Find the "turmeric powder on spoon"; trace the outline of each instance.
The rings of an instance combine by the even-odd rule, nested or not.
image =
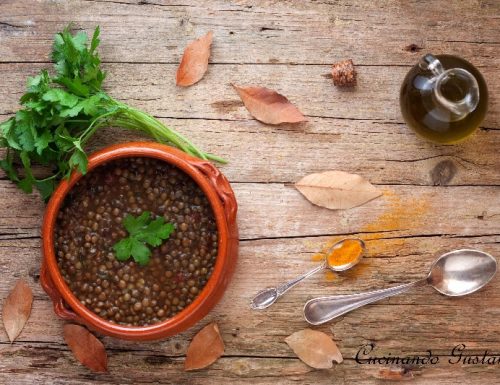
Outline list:
[[[353,239],[346,239],[336,244],[329,250],[327,252],[325,256],[327,266],[331,269],[335,271],[342,271],[348,269],[358,262],[364,251],[364,242],[359,239]]]

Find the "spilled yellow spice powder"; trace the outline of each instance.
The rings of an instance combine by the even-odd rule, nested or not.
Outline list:
[[[378,239],[383,236],[382,232],[394,231],[402,229],[409,229],[418,227],[422,224],[422,220],[428,209],[429,203],[425,197],[421,197],[403,201],[400,196],[396,195],[393,191],[385,190],[383,195],[388,201],[389,208],[372,222],[362,227],[361,232],[375,232],[372,234],[367,234],[366,239]]]
[[[323,261],[325,257],[325,253],[320,253],[322,252],[314,254],[311,258],[312,261],[317,262]]]
[[[425,195],[410,199],[403,199],[390,190],[385,190],[384,195],[388,201],[388,209],[371,222],[361,228],[361,232],[369,233],[363,236],[365,241],[379,241],[377,242],[370,242],[370,254],[375,255],[381,255],[401,249],[405,246],[405,239],[393,239],[389,240],[385,239],[388,235],[387,232],[402,230],[409,230],[421,227],[424,223],[425,216],[429,210],[429,201]]]
[[[376,241],[387,236],[387,232],[407,229],[417,228],[422,225],[425,215],[429,209],[429,201],[425,196],[404,200],[399,196],[390,190],[385,190],[383,195],[387,201],[387,209],[374,220],[360,228],[360,233],[366,232],[367,234],[362,237],[366,241]],[[367,252],[372,255],[378,255],[383,254],[389,250],[393,251],[399,248],[403,248],[405,243],[404,239],[396,239],[392,240],[382,240],[379,242],[370,242]],[[321,252],[312,256],[312,261],[321,261],[325,258],[325,254],[335,243],[339,242],[342,238],[336,236],[324,244]],[[361,262],[354,269],[344,272],[343,275],[353,278],[359,276],[367,265]],[[335,273],[327,270],[325,275],[326,281],[332,281],[337,278]]]
[[[336,273],[330,270],[325,270],[325,279],[330,282],[335,280],[336,278]]]

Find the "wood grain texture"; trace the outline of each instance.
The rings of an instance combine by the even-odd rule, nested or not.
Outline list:
[[[260,84],[283,94],[309,118],[342,119],[357,121],[359,126],[371,121],[389,124],[404,124],[399,107],[399,88],[410,66],[371,66],[363,67],[358,70],[358,86],[353,90],[344,90],[334,87],[331,79],[326,77],[330,70],[330,65],[313,66],[301,65],[276,65],[264,66],[244,64],[212,65],[204,77],[196,87],[182,88],[175,86],[176,64],[155,64],[109,63],[103,66],[109,73],[104,85],[116,99],[122,99],[159,117],[238,121],[249,120],[251,116],[245,108],[230,83],[235,82],[242,86]],[[15,110],[18,98],[25,92],[26,77],[38,73],[40,69],[50,67],[50,63],[33,63],[11,64],[1,63],[0,70],[5,86],[12,92],[9,100],[2,101],[0,113],[8,113]],[[492,105],[497,104],[500,91],[500,82],[497,69],[483,71],[487,82]],[[486,128],[498,127],[500,120],[498,110],[491,108],[482,125]],[[279,126],[288,129],[307,129],[309,125],[305,123],[298,128],[293,125]]]
[[[188,0],[174,2],[162,0],[116,0],[32,1],[29,7],[25,3],[14,0],[3,0],[2,5],[2,17],[1,40],[6,42],[0,49],[1,61],[48,61],[48,54],[53,35],[71,20],[79,27],[91,30],[96,23],[101,23],[103,32],[112,43],[102,48],[106,61],[131,62],[163,62],[178,63],[186,43],[204,34],[210,29],[214,31],[212,62],[229,63],[265,63],[332,64],[334,59],[352,58],[355,63],[367,65],[412,64],[418,51],[454,51],[473,57],[483,65],[498,65],[498,4],[495,0],[481,1],[448,1],[445,9],[436,1],[406,2],[387,0],[382,2],[350,1],[278,1],[274,0],[254,1],[250,0],[193,2]],[[412,50],[406,47],[413,43],[419,48]]]
[[[178,336],[154,343],[137,343],[101,338],[109,353],[109,374],[92,374],[74,360],[62,337],[62,323],[52,312],[51,303],[38,284],[40,249],[39,228],[44,208],[37,195],[24,195],[0,174],[0,299],[4,299],[18,278],[26,278],[35,295],[31,317],[17,341],[11,346],[3,329],[0,333],[0,384],[167,384],[383,384],[372,377],[379,365],[359,365],[353,358],[363,344],[374,342],[377,356],[425,354],[430,348],[440,364],[414,368],[414,384],[487,384],[500,382],[498,365],[451,365],[447,361],[454,345],[464,343],[470,353],[499,352],[500,279],[495,279],[484,289],[468,297],[448,299],[425,287],[366,307],[315,329],[332,334],[346,361],[328,370],[314,370],[301,363],[283,341],[287,336],[307,326],[300,313],[305,300],[330,293],[353,293],[407,282],[424,277],[435,257],[451,249],[469,247],[500,255],[500,115],[499,2],[490,0],[440,1],[260,1],[116,0],[28,1],[6,0],[0,2],[0,120],[12,115],[24,90],[26,78],[49,66],[52,37],[72,19],[76,28],[90,31],[99,23],[102,31],[102,57],[109,76],[104,84],[112,96],[145,110],[192,139],[200,147],[231,160],[221,168],[230,179],[238,199],[241,251],[235,277],[222,301],[203,322]],[[398,91],[405,74],[424,52],[457,54],[477,65],[487,81],[490,93],[489,113],[475,136],[457,146],[439,146],[417,138],[405,125],[399,112]],[[366,256],[354,270],[333,276],[324,272],[307,279],[265,312],[252,312],[247,304],[256,291],[295,276],[317,265],[312,257],[326,245],[348,234],[364,238],[369,248]],[[305,175],[332,169],[360,174],[383,191],[383,196],[350,211],[331,211],[312,206],[291,185]],[[253,120],[229,83],[271,87],[286,96],[306,115],[307,123],[269,127]],[[225,355],[208,369],[189,373],[183,371],[185,352],[194,334],[210,321],[218,322],[226,347]],[[208,72],[198,84],[185,90],[175,87],[175,71],[187,43],[213,29],[214,39]],[[358,86],[349,92],[335,88],[329,75],[332,62],[352,57],[358,72]],[[142,138],[134,133],[111,128],[99,133],[89,149]]]

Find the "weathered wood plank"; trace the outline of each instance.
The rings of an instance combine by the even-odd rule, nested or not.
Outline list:
[[[18,364],[16,368],[0,371],[0,378],[11,379],[14,375],[19,384],[43,384],[48,382],[62,384],[110,383],[131,384],[176,384],[181,383],[200,384],[251,384],[256,382],[264,384],[291,384],[295,383],[308,384],[326,383],[333,384],[374,384],[373,374],[378,370],[371,365],[361,366],[348,361],[329,370],[312,370],[297,360],[286,360],[271,358],[223,358],[207,370],[201,372],[183,373],[182,368],[182,360],[160,356],[146,356],[142,353],[136,353],[132,356],[124,352],[113,352],[110,358],[120,363],[110,367],[111,374],[89,374],[84,368],[76,367],[68,351],[39,348],[33,345],[22,348],[16,348],[14,354]],[[447,368],[443,365],[415,371],[416,377],[412,384],[434,384],[437,380],[441,384],[457,384],[453,381],[462,380],[472,384],[484,384],[481,380],[492,384],[498,378],[494,368],[483,367],[476,365],[462,366],[454,365]],[[43,369],[40,375],[39,367]],[[128,368],[125,372],[122,367]],[[148,376],[143,375],[147,372]]]
[[[349,360],[328,370],[316,370],[309,368],[296,359],[258,358],[238,357],[223,358],[206,370],[187,373],[183,372],[183,359],[172,359],[162,355],[150,356],[142,352],[129,353],[120,351],[110,353],[110,374],[92,374],[76,363],[67,350],[59,347],[42,348],[28,344],[22,347],[14,346],[11,351],[0,354],[17,364],[8,368],[0,363],[0,379],[10,384],[14,377],[17,384],[35,385],[51,383],[66,384],[110,383],[129,384],[199,384],[208,385],[256,384],[297,384],[312,385],[320,383],[339,385],[385,383],[374,379],[373,374],[378,371],[378,366],[370,365],[360,366]],[[498,381],[498,370],[495,366],[491,367],[476,365],[447,365],[442,364],[415,370],[415,379],[409,383],[418,385],[429,384],[455,385],[459,380],[472,385],[494,384]]]
[[[437,146],[421,140],[403,126],[390,126],[374,122],[353,123],[345,120],[328,120],[314,119],[314,127],[309,130],[289,130],[264,126],[255,121],[235,122],[206,121],[182,119],[160,119],[166,124],[191,138],[199,147],[224,157],[230,163],[218,166],[233,183],[293,183],[309,173],[334,169],[361,174],[375,184],[399,185],[456,186],[474,185],[479,186],[500,186],[500,158],[495,155],[500,143],[500,130],[490,131],[480,131],[464,143],[454,146]],[[116,128],[106,129],[96,135],[88,148],[89,153],[115,143],[151,139],[145,136]],[[1,178],[6,176],[0,171]]]
[[[97,24],[101,24],[105,38],[104,56],[108,61],[141,62],[178,62],[186,43],[210,29],[216,34],[212,61],[226,63],[284,63],[327,64],[346,57],[364,65],[409,64],[415,62],[418,51],[455,52],[475,59],[479,65],[498,65],[499,28],[497,18],[500,9],[496,1],[465,2],[457,0],[447,2],[445,13],[440,2],[430,1],[410,2],[388,1],[373,4],[362,0],[346,2],[327,2],[219,1],[196,3],[188,1],[110,1],[32,2],[27,12],[25,3],[14,0],[6,0],[0,6],[0,40],[6,42],[0,46],[1,61],[33,61],[48,60],[48,51],[54,34],[72,20],[77,26],[90,30]],[[410,44],[415,44],[417,53],[411,50]]]
[[[469,235],[498,234],[498,221],[494,216],[488,220],[480,219],[483,212],[488,216],[498,214],[498,199],[500,199],[497,188],[478,188],[476,194],[465,187],[443,188],[423,188],[396,186],[386,190],[388,198],[375,200],[366,205],[347,211],[326,211],[321,208],[312,206],[291,186],[257,184],[248,189],[242,184],[235,187],[237,197],[240,204],[240,214],[241,238],[275,237],[359,232],[364,229],[369,232],[383,232],[387,235],[434,234]],[[483,199],[476,200],[478,194],[485,194]]]
[[[304,127],[291,128],[270,127],[253,120],[235,122],[217,121],[201,121],[197,119],[160,119],[166,124],[177,129],[187,135],[201,147],[224,157],[230,163],[218,166],[232,182],[285,183],[294,183],[309,173],[335,169],[361,174],[375,184],[460,185],[500,185],[500,158],[495,154],[500,145],[500,130],[480,130],[473,137],[458,145],[452,146],[438,146],[420,139],[404,125],[396,125],[373,121],[353,121],[342,119],[328,119],[314,118]],[[90,150],[115,143],[118,136],[119,141],[144,140],[144,137],[117,129],[111,129],[99,134],[91,145]]]
[[[385,195],[357,208],[341,211],[332,211],[312,205],[291,185],[250,183],[237,183],[233,185],[239,205],[238,221],[241,239],[292,237],[360,233],[371,233],[382,234],[386,237],[408,237],[424,235],[467,236],[496,235],[500,234],[500,222],[497,218],[500,214],[500,195],[497,187],[465,186],[443,187],[411,186],[381,186]],[[27,196],[9,181],[0,180],[0,236],[7,239],[38,235],[43,209],[43,204],[37,195]]]
[[[104,65],[108,72],[105,86],[111,95],[160,117],[234,120],[247,120],[251,118],[230,83],[241,85],[260,85],[275,89],[287,96],[309,118],[319,117],[358,120],[372,120],[390,123],[404,123],[399,109],[399,89],[407,72],[410,67],[394,67],[372,66],[359,68],[358,85],[355,90],[346,91],[335,88],[329,74],[330,66],[307,66],[285,65],[262,66],[248,65],[213,65],[200,83],[193,87],[181,88],[175,86],[176,64],[139,64],[117,63]],[[3,88],[9,96],[0,103],[0,113],[8,113],[16,110],[19,97],[25,92],[25,84],[27,76],[33,76],[43,69],[52,65],[38,63],[8,64],[2,63],[0,67]],[[488,83],[491,106],[497,105],[500,92],[499,68],[485,68],[483,72]],[[491,108],[481,126],[491,128],[500,128],[499,112],[497,108]],[[296,126],[282,126],[286,128],[294,127],[308,131],[313,123]],[[386,130],[394,130],[393,126],[388,126]],[[359,126],[367,123],[358,121]]]
[[[454,146],[437,146],[418,138],[404,126],[382,124],[374,121],[356,122],[341,119],[328,120],[315,118],[308,129],[284,129],[265,126],[255,121],[232,122],[179,119],[160,119],[165,123],[191,138],[199,147],[222,156],[230,162],[226,165],[218,165],[232,182],[283,183],[293,183],[309,173],[334,169],[361,174],[375,184],[442,185],[489,185],[500,186],[500,158],[495,155],[500,143],[500,130],[480,131],[462,144]],[[117,129],[105,129],[95,137],[89,147],[90,152],[118,142],[151,139],[145,136]]]

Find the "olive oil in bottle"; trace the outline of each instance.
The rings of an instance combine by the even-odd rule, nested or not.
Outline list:
[[[408,125],[421,136],[438,143],[450,144],[458,142],[469,136],[478,128],[486,113],[488,101],[488,93],[486,84],[481,74],[473,65],[461,58],[449,55],[434,55],[427,54],[420,61],[406,76],[400,91],[400,105],[403,116]]]

